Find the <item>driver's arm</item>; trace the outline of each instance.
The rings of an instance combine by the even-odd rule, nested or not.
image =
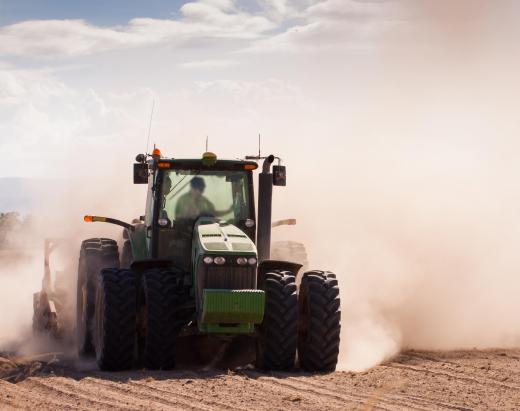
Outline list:
[[[215,210],[215,209],[214,205],[210,202],[209,203],[210,205],[212,210],[211,213],[217,217],[221,217],[228,214],[229,213],[233,210],[233,205],[231,205],[228,209],[224,210]]]

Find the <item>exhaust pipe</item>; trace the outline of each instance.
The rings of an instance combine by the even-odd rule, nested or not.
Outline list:
[[[259,175],[258,213],[257,230],[257,242],[258,258],[259,262],[265,261],[270,259],[271,235],[272,207],[273,176],[271,172],[271,166],[275,158],[273,154],[264,159],[262,171]]]

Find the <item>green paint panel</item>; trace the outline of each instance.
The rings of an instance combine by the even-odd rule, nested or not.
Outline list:
[[[265,303],[265,293],[261,290],[232,290],[210,289],[204,289],[203,294],[203,309],[201,323],[206,324],[216,324],[229,326],[231,324],[243,324],[247,323],[258,324],[262,322],[264,313]]]
[[[250,323],[245,323],[243,324],[231,325],[209,324],[199,324],[199,329],[202,333],[215,334],[250,334],[254,332],[254,324]]]

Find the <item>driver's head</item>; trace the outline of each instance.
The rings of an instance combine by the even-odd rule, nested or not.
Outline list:
[[[200,195],[204,192],[205,186],[206,186],[203,178],[199,177],[193,177],[190,183],[191,187],[191,191],[195,193]]]

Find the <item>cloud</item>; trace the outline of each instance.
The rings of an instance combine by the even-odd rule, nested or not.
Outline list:
[[[87,171],[90,157],[87,155],[94,147],[116,145],[130,145],[127,139],[136,137],[139,142],[144,134],[146,113],[150,111],[148,104],[152,99],[150,93],[133,89],[132,97],[126,98],[122,95],[113,95],[102,90],[86,89],[77,84],[69,85],[49,70],[24,70],[12,68],[0,71],[0,152],[9,153],[0,166],[0,175],[11,175],[13,171],[19,175],[57,173],[64,176],[73,172],[56,169],[52,164],[61,162],[64,158],[77,157],[78,172]]]
[[[188,62],[182,63],[178,66],[185,69],[210,69],[225,68],[239,64],[236,60],[215,60],[209,59],[207,60],[190,61]]]
[[[0,28],[0,55],[36,55],[40,56],[65,55],[80,55],[103,51],[121,47],[139,44],[143,43],[143,37],[136,32],[139,26],[133,23],[125,30],[118,30],[93,26],[82,20],[43,20],[39,21],[27,21]]]
[[[263,9],[266,14],[272,18],[277,21],[281,21],[285,19],[297,17],[301,9],[301,5],[297,4],[297,2],[288,0],[259,0],[259,3]]]
[[[306,99],[300,88],[275,78],[271,78],[260,81],[246,81],[224,80],[200,81],[195,83],[199,92],[206,95],[206,98],[223,98],[227,100],[231,100],[239,106],[248,109],[253,109],[254,106],[267,105],[274,103],[291,103],[293,106],[299,103],[307,103]]]
[[[315,2],[298,13],[299,22],[288,27],[285,31],[266,38],[259,39],[246,49],[247,52],[303,52],[332,49],[336,50],[341,49],[363,48],[389,30],[394,29],[397,24],[401,24],[399,3],[394,1],[325,0],[320,2]]]
[[[325,19],[330,20],[344,20],[346,19],[360,21],[364,21],[368,19],[379,17],[385,17],[391,10],[395,3],[394,2],[376,1],[342,0],[325,0],[309,7],[305,13],[309,20]]]
[[[143,46],[165,42],[176,44],[202,38],[254,39],[275,28],[275,24],[265,17],[251,14],[237,9],[232,1],[222,0],[200,0],[184,4],[180,10],[182,18],[175,20],[166,20],[146,18],[131,19],[126,26],[102,27],[90,24],[83,20],[43,20],[25,21],[0,28],[0,55],[42,57],[87,55],[112,50]]]
[[[0,56],[21,56],[33,58],[82,56],[117,50],[164,44],[177,47],[190,44],[196,39],[223,43],[227,40],[239,40],[243,43],[231,43],[236,50],[243,49],[254,52],[262,51],[304,51],[325,48],[349,47],[362,45],[383,33],[398,20],[398,1],[319,0],[255,0],[261,11],[248,11],[238,6],[239,2],[232,0],[198,0],[186,3],[180,9],[180,18],[174,19],[134,18],[125,25],[109,27],[97,26],[83,20],[43,20],[25,21],[0,28]]]

